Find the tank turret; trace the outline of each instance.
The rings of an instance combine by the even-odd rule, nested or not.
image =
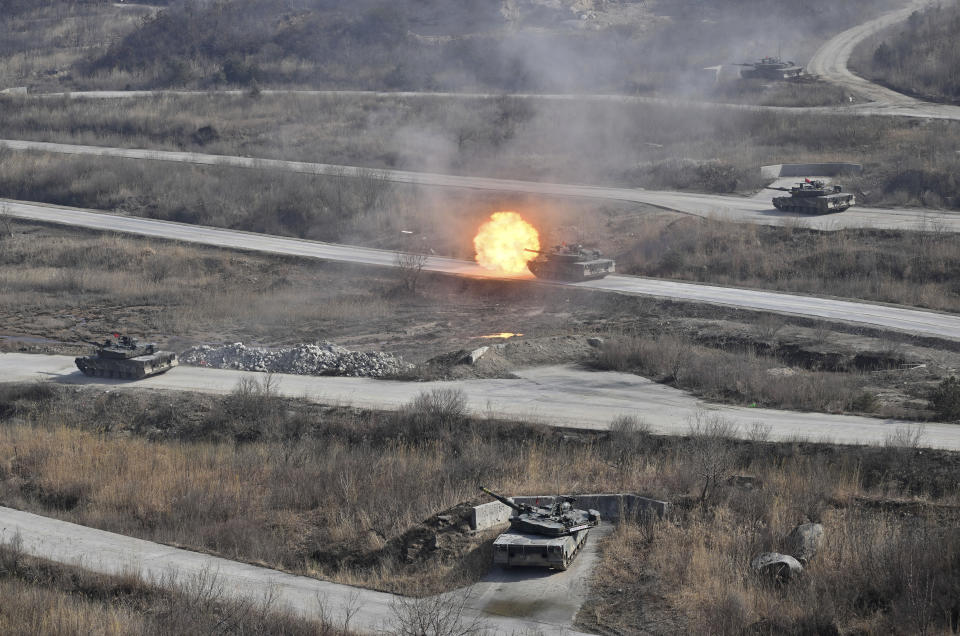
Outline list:
[[[586,541],[590,528],[600,524],[600,513],[596,510],[583,510],[574,508],[575,498],[567,496],[555,496],[549,505],[537,506],[514,502],[481,486],[483,491],[514,510],[514,514],[510,519],[511,529],[497,538],[494,543],[494,563],[510,566],[518,565],[548,567],[566,570]]]
[[[548,251],[526,249],[539,255],[528,263],[528,269],[539,278],[568,281],[582,281],[602,278],[615,271],[615,262],[611,259],[601,257],[601,253],[596,250],[585,249],[579,244],[571,245],[561,244]]]
[[[94,355],[77,357],[74,362],[85,376],[135,380],[165,372],[178,364],[177,355],[173,352],[159,350],[155,343],[140,344],[133,337],[114,333],[112,338],[108,338],[102,342],[86,341],[96,347]]]

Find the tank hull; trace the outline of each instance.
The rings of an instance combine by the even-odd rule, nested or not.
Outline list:
[[[75,362],[80,371],[87,376],[113,379],[136,380],[160,374],[178,365],[177,355],[173,352],[165,351],[158,351],[152,354],[126,358],[122,358],[99,356],[92,356],[76,357]]]
[[[773,198],[773,205],[778,210],[811,214],[825,214],[844,211],[856,203],[854,194],[838,193],[812,197],[804,197],[786,196]]]
[[[567,262],[537,258],[527,264],[532,274],[539,278],[551,280],[570,281],[574,282],[600,279],[615,272],[615,265],[612,259],[597,259],[585,261]]]
[[[565,536],[553,537],[510,531],[499,535],[494,542],[494,563],[505,567],[543,567],[566,571],[588,539],[589,529],[583,529]]]

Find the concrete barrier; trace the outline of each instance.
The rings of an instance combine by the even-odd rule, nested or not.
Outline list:
[[[474,530],[483,530],[507,523],[514,510],[499,501],[493,501],[473,507],[471,518],[471,528]]]
[[[775,164],[761,167],[761,174],[763,178],[773,179],[783,177],[799,177],[822,176],[829,177],[854,174],[861,174],[863,170],[862,164],[843,162],[825,163],[783,164]]]
[[[668,512],[670,503],[629,493],[608,493],[606,494],[591,494],[578,496],[575,505],[580,508],[599,510],[602,520],[614,522],[624,519],[638,519],[648,515],[662,517]],[[474,506],[471,518],[471,526],[473,530],[483,530],[507,523],[512,513],[512,509],[497,501]],[[514,502],[524,504],[546,506],[553,503],[554,496],[520,496],[509,498]]]

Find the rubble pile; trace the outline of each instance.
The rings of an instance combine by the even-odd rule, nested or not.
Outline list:
[[[203,345],[186,350],[180,357],[181,364],[214,368],[305,375],[331,375],[361,377],[382,377],[405,371],[413,367],[397,356],[382,352],[355,352],[330,342],[323,341],[315,344],[301,344],[288,348],[272,349],[246,346],[242,343],[216,346]]]

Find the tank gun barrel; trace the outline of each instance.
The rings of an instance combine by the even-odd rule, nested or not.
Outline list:
[[[764,190],[765,189],[775,190],[777,191],[790,192],[790,189],[788,188],[781,187],[765,186]]]
[[[542,254],[546,253],[541,250],[537,250],[529,248],[524,248],[524,251],[530,252],[538,254]]]
[[[531,506],[517,504],[504,497],[493,492],[485,487],[481,486],[481,490],[505,505],[520,513],[526,512]]]

